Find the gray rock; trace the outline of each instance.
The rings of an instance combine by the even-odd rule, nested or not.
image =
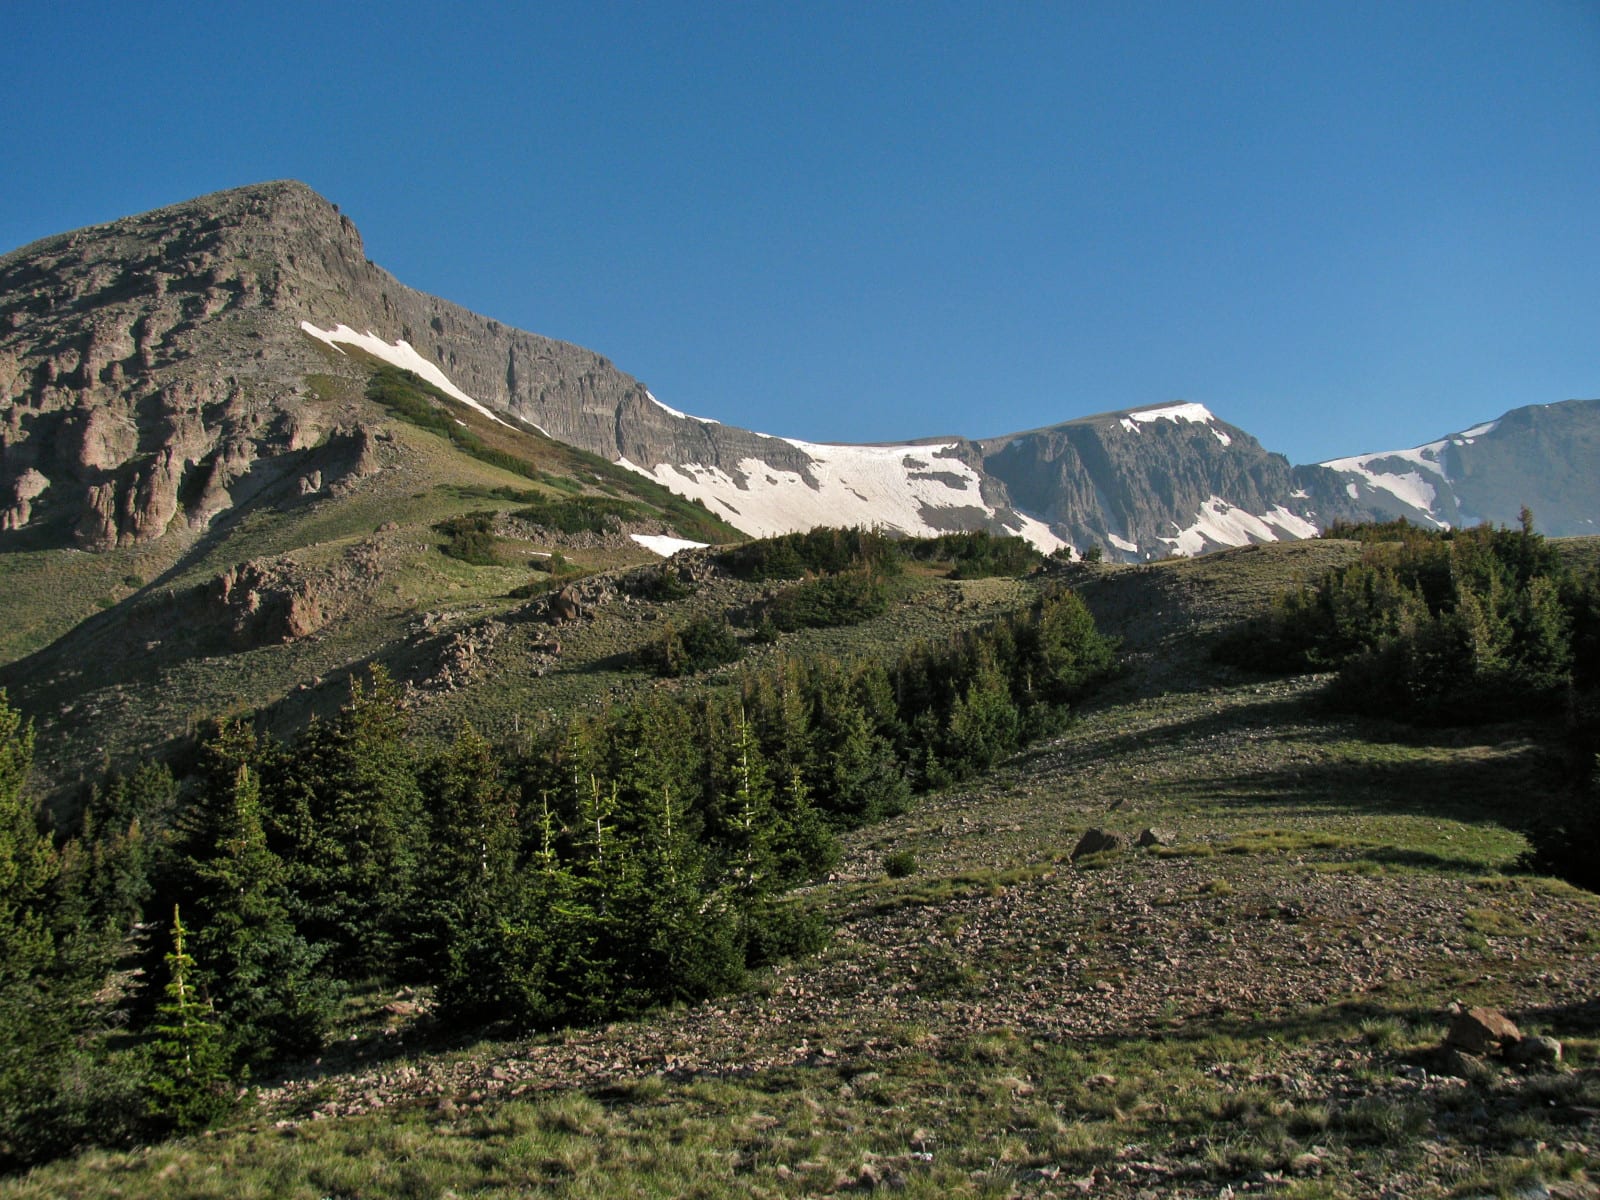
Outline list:
[[[1126,845],[1122,836],[1096,828],[1092,828],[1084,833],[1070,855],[1070,861],[1075,861],[1083,856],[1120,850]]]
[[[1560,1041],[1552,1037],[1540,1035],[1524,1036],[1506,1050],[1507,1061],[1523,1067],[1546,1067],[1559,1065],[1563,1057],[1563,1047]]]

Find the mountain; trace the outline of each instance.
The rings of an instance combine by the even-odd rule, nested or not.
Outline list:
[[[334,491],[373,466],[373,447],[350,413],[320,401],[315,378],[363,379],[375,358],[407,367],[483,414],[596,454],[700,502],[746,534],[762,535],[826,524],[867,524],[912,534],[979,528],[1025,535],[1043,548],[1100,546],[1110,556],[1132,561],[1308,535],[1334,521],[1401,515],[1428,523],[1511,519],[1528,502],[1549,532],[1586,532],[1600,509],[1590,466],[1600,421],[1593,401],[1526,409],[1427,446],[1297,468],[1196,403],[1117,411],[1002,437],[925,439],[875,446],[821,445],[749,431],[676,411],[596,352],[516,330],[405,286],[368,260],[351,219],[300,183],[282,182],[242,188],[34,243],[0,259],[0,546],[104,549],[207,528],[213,518],[293,476],[304,490]]]
[[[1600,400],[1575,400],[1518,408],[1490,421],[1411,449],[1354,456],[1321,464],[1337,474],[1350,501],[1384,517],[1401,517],[1424,526],[1461,526],[1484,522],[1515,525],[1523,505],[1533,510],[1539,529],[1552,536],[1572,536],[1596,533],[1600,508]]]

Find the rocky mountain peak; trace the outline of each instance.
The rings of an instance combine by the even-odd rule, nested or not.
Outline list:
[[[196,529],[249,498],[340,487],[374,467],[372,455],[329,455],[324,448],[370,417],[354,403],[329,403],[313,380],[346,379],[357,396],[375,357],[433,373],[470,402],[645,474],[754,535],[835,523],[869,525],[912,534],[979,528],[1025,535],[1044,548],[1095,546],[1130,561],[1304,535],[1337,520],[1410,513],[1443,523],[1478,515],[1502,521],[1501,502],[1544,478],[1558,487],[1547,518],[1572,494],[1591,495],[1594,405],[1457,436],[1430,448],[1298,468],[1192,401],[1114,411],[1002,437],[910,440],[894,446],[821,445],[756,433],[675,411],[596,352],[518,330],[405,286],[366,259],[355,223],[303,183],[277,180],[40,240],[0,257],[0,545],[111,548]],[[1592,526],[1596,502],[1573,518]],[[1571,469],[1539,465],[1553,454]]]

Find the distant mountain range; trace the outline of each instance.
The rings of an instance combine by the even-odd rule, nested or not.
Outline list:
[[[1423,446],[1297,467],[1196,403],[1119,410],[1000,437],[913,438],[895,445],[825,445],[772,436],[677,412],[595,352],[514,329],[403,285],[365,258],[355,225],[334,206],[299,183],[279,182],[221,192],[158,211],[45,239],[0,257],[0,550],[70,546],[104,550],[200,529],[293,475],[327,495],[366,469],[372,446],[349,412],[319,401],[318,377],[364,378],[374,358],[404,366],[495,419],[584,449],[666,485],[752,536],[829,525],[873,525],[914,534],[978,528],[1022,534],[1046,549],[1099,547],[1109,557],[1135,561],[1252,542],[1307,537],[1337,520],[1402,517],[1424,524],[1513,523],[1526,503],[1547,534],[1595,533],[1600,513],[1600,400],[1526,407]]]

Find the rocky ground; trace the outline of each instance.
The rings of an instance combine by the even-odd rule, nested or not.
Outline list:
[[[1072,569],[1100,619],[1125,637],[1130,671],[1062,736],[1019,755],[979,782],[920,799],[904,817],[851,835],[838,872],[799,897],[837,922],[826,951],[761,973],[741,995],[601,1028],[470,1043],[432,1020],[426,994],[379,994],[321,1061],[260,1085],[241,1125],[206,1140],[84,1160],[71,1175],[41,1175],[0,1193],[107,1195],[827,1195],[887,1191],[908,1195],[1203,1197],[1595,1196],[1600,1144],[1600,898],[1514,868],[1524,842],[1512,826],[1549,767],[1536,730],[1518,727],[1423,732],[1331,714],[1318,703],[1321,680],[1245,678],[1209,663],[1205,639],[1251,599],[1246,568],[1210,561],[1153,568]],[[1561,1062],[1516,1062],[1512,1042],[1471,1055],[1445,1044],[1457,1012],[1477,1005],[1502,1011],[1527,1034],[1561,1042]],[[1121,847],[1073,858],[1089,828],[1118,834]],[[913,872],[890,879],[889,854],[911,855]],[[1352,551],[1322,543],[1302,551],[1319,559]]]
[[[1123,608],[1134,666],[1117,702],[1100,704],[1063,738],[1024,754],[978,786],[926,798],[902,819],[854,835],[838,874],[807,897],[840,919],[833,945],[820,956],[774,969],[743,995],[629,1024],[429,1053],[425,996],[391,1003],[390,1027],[314,1069],[261,1090],[263,1119],[282,1129],[400,1106],[446,1113],[567,1090],[625,1095],[651,1081],[762,1080],[799,1073],[863,1121],[889,1121],[916,1150],[802,1171],[782,1156],[784,1122],[776,1121],[762,1178],[782,1192],[862,1187],[862,1172],[903,1176],[947,1158],[961,1162],[971,1188],[996,1194],[1223,1195],[1230,1189],[1337,1195],[1441,1195],[1551,1186],[1581,1195],[1600,1140],[1600,933],[1596,898],[1543,879],[1505,874],[1521,841],[1490,818],[1542,769],[1537,748],[1517,729],[1425,739],[1327,714],[1315,704],[1318,680],[1238,681],[1209,667],[1194,638],[1172,640],[1172,612],[1138,632],[1152,602],[1184,610],[1190,631],[1219,622],[1229,603],[1204,577],[1131,571],[1080,581],[1105,609]],[[1561,1069],[1528,1071],[1442,1049],[1454,1004],[1490,1004],[1569,1046]],[[973,1167],[972,1123],[994,1135],[1043,1105],[1064,1123],[1091,1118],[1109,1103],[1116,1144],[1061,1153],[1031,1142],[1011,1161]],[[882,1081],[903,1081],[937,1062],[946,1089],[984,1038],[996,1043],[977,1073],[1009,1079],[987,1122]],[[1118,831],[1129,848],[1070,861],[1088,827]],[[916,855],[915,875],[887,880],[882,859],[896,849]],[[1285,1126],[1271,1148],[1243,1151],[1264,1121]],[[1132,835],[1150,825],[1164,844],[1135,849]],[[1173,1045],[1191,1048],[1169,1071],[1160,1066]]]

